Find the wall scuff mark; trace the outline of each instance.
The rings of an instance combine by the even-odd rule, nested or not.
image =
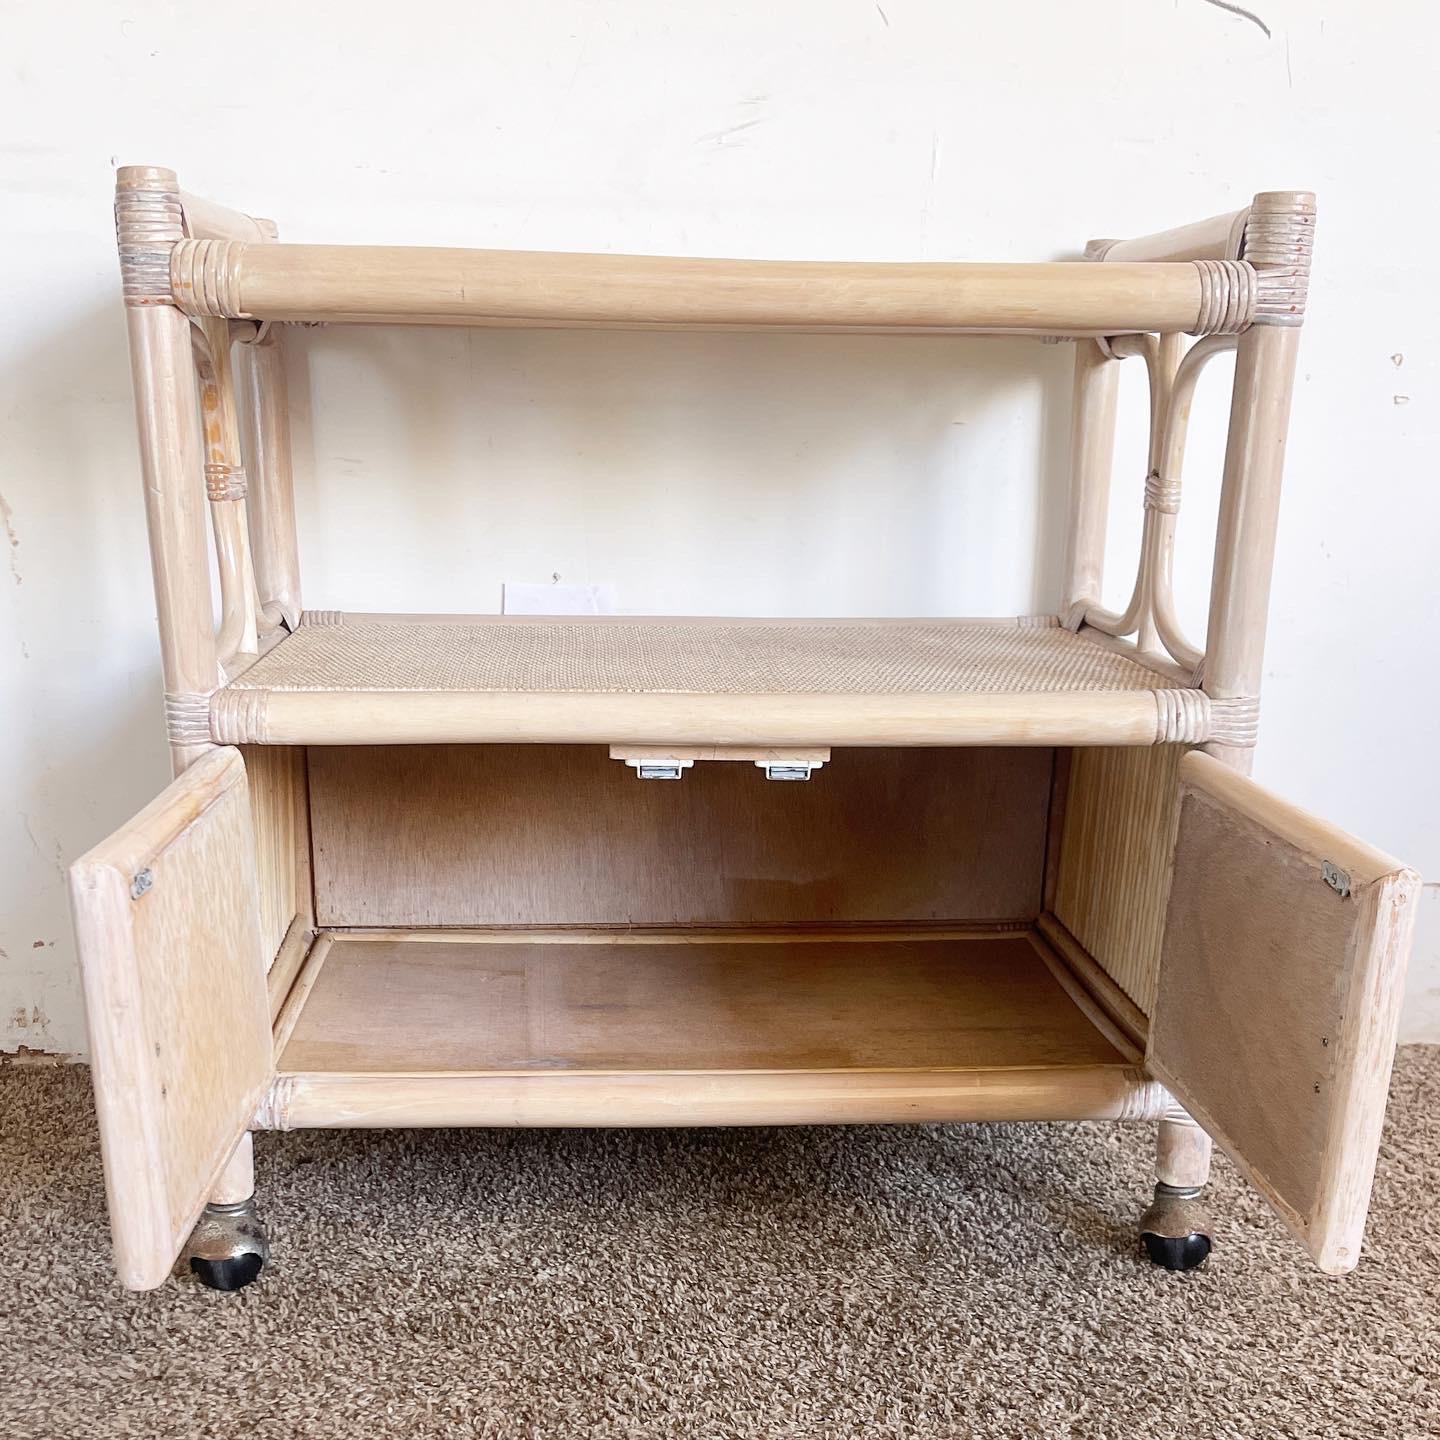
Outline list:
[[[13,523],[13,511],[3,495],[0,495],[0,522],[3,522],[10,549],[10,567],[17,586],[23,583],[18,564],[19,539]]]
[[[1251,11],[1227,0],[1206,0],[1207,3],[1253,23],[1263,32],[1267,39],[1272,38],[1272,33],[1269,26],[1257,15]]]

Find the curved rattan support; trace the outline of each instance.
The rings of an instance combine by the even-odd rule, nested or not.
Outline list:
[[[248,419],[249,458],[253,479],[246,507],[256,583],[259,627],[262,638],[282,628],[292,631],[298,627],[303,609],[295,518],[287,378],[279,330],[269,322],[231,321],[232,335],[239,344],[235,354],[241,406]]]
[[[229,675],[259,653],[259,615],[245,501],[248,487],[241,452],[230,357],[228,323],[222,320],[207,320],[192,328],[192,343],[199,386],[204,448],[204,469],[220,583],[221,622],[216,644],[221,666]]]
[[[1161,646],[1198,686],[1204,658],[1203,651],[1187,641],[1174,610],[1173,573],[1176,526],[1182,498],[1181,475],[1191,407],[1199,375],[1214,356],[1234,350],[1238,341],[1234,334],[1216,334],[1197,341],[1176,364],[1167,363],[1166,342],[1172,337],[1140,336],[1117,337],[1111,347],[1117,358],[1144,355],[1150,387],[1150,467],[1144,486],[1145,515],[1136,580],[1125,611],[1117,613],[1077,603],[1064,620],[1069,629],[1085,625],[1116,637],[1136,636],[1137,648],[1147,651]]]
[[[1197,685],[1204,652],[1186,640],[1174,611],[1173,568],[1176,526],[1181,500],[1181,479],[1189,419],[1199,374],[1216,355],[1234,351],[1238,340],[1232,335],[1215,335],[1197,342],[1184,356],[1171,383],[1159,452],[1159,466],[1146,481],[1146,537],[1143,563],[1147,566],[1147,603],[1158,639],[1170,655],[1195,678]]]
[[[1161,342],[1158,336],[1148,334],[1114,337],[1109,350],[1114,358],[1122,359],[1140,355],[1145,359],[1149,383],[1150,405],[1149,444],[1152,468],[1164,422],[1164,397],[1166,385],[1162,372]],[[1077,620],[1073,614],[1067,617],[1068,627],[1077,630],[1082,623],[1116,637],[1123,637],[1134,633],[1143,626],[1146,618],[1146,546],[1142,538],[1141,557],[1130,599],[1122,612],[1116,613],[1095,605],[1087,606]]]

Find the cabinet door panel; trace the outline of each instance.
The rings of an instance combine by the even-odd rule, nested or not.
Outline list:
[[[1397,861],[1265,791],[1243,775],[1198,752],[1185,757],[1180,770],[1179,819],[1155,1008],[1151,1020],[1148,1065],[1267,1197],[1324,1270],[1342,1274],[1358,1257],[1380,1138],[1420,878]]]
[[[117,1271],[127,1288],[148,1290],[164,1281],[273,1073],[271,1039],[260,931],[255,853],[244,765],[237,750],[221,749],[202,757],[131,821],[75,863],[71,870],[72,901],[84,980],[94,1083]]]

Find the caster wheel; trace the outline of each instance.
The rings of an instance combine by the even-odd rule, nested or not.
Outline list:
[[[235,1204],[207,1206],[189,1242],[187,1253],[190,1270],[203,1285],[216,1291],[233,1292],[251,1284],[258,1276],[269,1255],[268,1239],[258,1220],[252,1199]]]
[[[1211,1250],[1211,1241],[1207,1236],[1197,1233],[1178,1238],[1145,1233],[1142,1237],[1148,1256],[1153,1263],[1169,1271],[1184,1271],[1196,1268],[1208,1258]]]
[[[193,1255],[190,1260],[190,1270],[207,1288],[224,1292],[231,1292],[241,1289],[256,1279],[264,1263],[264,1258],[257,1254],[251,1253],[239,1257],[213,1260]]]
[[[1149,1258],[1154,1264],[1170,1271],[1194,1270],[1205,1262],[1212,1249],[1211,1225],[1208,1214],[1199,1200],[1200,1189],[1183,1189],[1157,1183],[1154,1200],[1140,1220],[1140,1234]]]

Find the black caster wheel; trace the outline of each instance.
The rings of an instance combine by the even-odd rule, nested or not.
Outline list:
[[[1142,1238],[1150,1260],[1156,1265],[1170,1271],[1185,1271],[1197,1268],[1208,1258],[1211,1250],[1211,1239],[1204,1234],[1194,1233],[1179,1238],[1142,1232]]]
[[[252,1283],[259,1275],[269,1253],[268,1241],[251,1200],[239,1203],[207,1206],[189,1242],[187,1253],[190,1271],[205,1287],[222,1292],[234,1292]]]
[[[235,1257],[220,1259],[208,1259],[193,1255],[190,1260],[190,1269],[203,1285],[211,1289],[224,1292],[232,1292],[247,1286],[257,1278],[264,1264],[264,1258],[254,1252]]]
[[[1149,1258],[1154,1264],[1172,1272],[1193,1270],[1205,1262],[1212,1249],[1211,1225],[1208,1214],[1200,1201],[1201,1189],[1184,1189],[1157,1183],[1154,1200],[1140,1220],[1140,1235]]]

